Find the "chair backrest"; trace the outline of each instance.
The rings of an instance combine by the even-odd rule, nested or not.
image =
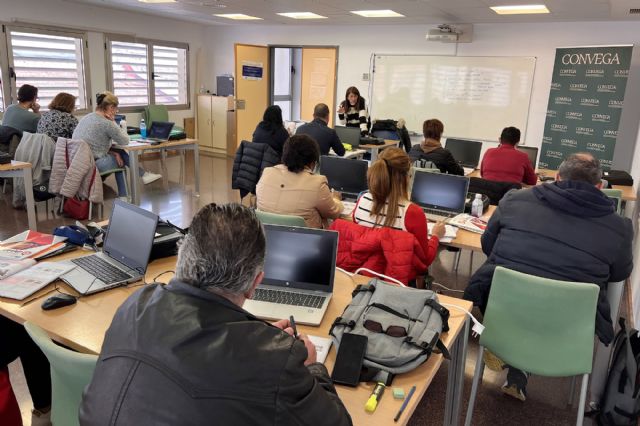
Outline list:
[[[256,210],[256,214],[259,220],[264,224],[282,225],[289,226],[305,227],[306,225],[305,221],[302,217],[298,216],[278,214],[272,213]]]
[[[54,425],[79,425],[78,415],[84,389],[90,382],[94,371],[98,356],[75,352],[57,345],[51,340],[44,330],[32,323],[27,322],[23,325],[31,337],[44,353],[50,363],[52,387],[52,405],[51,420]]]
[[[596,284],[560,281],[538,277],[514,271],[501,267],[496,267],[484,319],[485,329],[480,338],[480,344],[486,347],[510,366],[536,374],[547,376],[572,376],[591,372],[594,340],[596,311],[599,288]]]
[[[145,124],[148,130],[149,129],[154,121],[167,122],[169,121],[168,110],[165,105],[149,105],[144,108],[143,118],[145,119]]]
[[[616,210],[619,215],[621,213],[622,205],[622,190],[616,189],[602,189],[602,192],[610,198],[615,199],[616,203]]]

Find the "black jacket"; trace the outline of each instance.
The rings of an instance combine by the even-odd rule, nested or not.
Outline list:
[[[616,214],[613,202],[594,186],[583,182],[563,181],[507,193],[492,216],[481,239],[483,252],[488,256],[487,260],[470,279],[464,298],[472,301],[484,311],[488,298],[494,270],[497,265],[532,275],[559,280],[594,283],[600,286],[596,318],[596,332],[601,341],[606,344],[610,343],[614,336],[609,304],[606,295],[607,283],[625,280],[632,271],[632,249],[633,230],[631,221]]]
[[[455,175],[464,175],[464,169],[456,161],[450,151],[444,148],[437,148],[427,153],[424,152],[419,144],[412,147],[408,154],[412,161],[412,162],[421,159],[433,162],[442,173],[447,173]]]
[[[280,163],[280,157],[268,144],[254,143],[246,141],[242,141],[236,153],[234,161],[232,176],[232,189],[239,189],[242,198],[249,193],[255,194],[255,189],[264,168],[273,166]]]
[[[9,126],[0,125],[0,151],[10,154],[12,158],[15,156],[15,152],[20,141],[22,137],[23,133],[22,131]]]
[[[303,343],[265,322],[258,319],[222,297],[172,279],[167,286],[151,285],[132,295],[118,310],[106,335],[91,383],[85,390],[80,410],[80,425],[253,425],[257,424],[282,425],[350,425],[350,417],[337,395],[323,364],[302,365],[308,354]]]
[[[252,142],[257,143],[264,143],[269,145],[280,157],[282,156],[283,146],[289,135],[287,131],[284,127],[279,128],[274,131],[264,122],[260,122],[254,132]]]
[[[299,127],[296,132],[296,134],[304,134],[310,136],[319,144],[321,155],[328,155],[331,147],[337,155],[342,156],[345,154],[345,150],[334,129],[328,127],[327,124],[322,120],[317,118],[312,121]]]

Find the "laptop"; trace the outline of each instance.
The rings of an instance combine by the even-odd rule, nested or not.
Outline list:
[[[333,291],[337,251],[338,233],[334,231],[265,224],[266,254],[264,269],[265,276],[262,282],[257,288],[253,298],[245,301],[243,308],[259,318],[273,320],[287,318],[293,314],[296,323],[319,326],[328,307]]]
[[[335,126],[334,129],[336,132],[341,143],[351,144],[352,148],[354,149],[358,148],[360,143],[360,129],[355,127]]]
[[[467,177],[448,174],[435,173],[426,171],[416,170],[414,174],[413,183],[411,194],[411,201],[419,205],[424,211],[427,218],[434,221],[446,220],[459,214],[464,212],[470,178]]]
[[[346,159],[341,157],[331,156],[321,156],[319,174],[326,176],[330,188],[340,192],[348,198],[356,198],[362,191],[366,191],[368,188],[367,176],[368,162],[364,160]]]
[[[520,151],[525,152],[528,156],[531,163],[533,169],[535,170],[536,168],[538,152],[538,148],[536,147],[524,146],[519,146],[516,148]]]
[[[142,138],[137,140],[137,142],[155,144],[168,141],[174,124],[173,122],[167,122],[153,121],[148,131],[146,138]]]
[[[119,200],[115,200],[103,246],[103,251],[94,254],[73,259],[69,261],[76,267],[60,277],[81,295],[87,295],[130,283],[142,279],[146,271],[158,221],[158,216],[134,205]]]
[[[450,151],[456,161],[464,168],[476,169],[479,164],[482,146],[482,142],[462,139],[448,138],[446,140],[445,148]]]

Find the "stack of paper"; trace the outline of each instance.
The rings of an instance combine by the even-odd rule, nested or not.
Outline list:
[[[308,335],[309,340],[313,343],[316,349],[317,357],[317,362],[324,363],[328,355],[330,348],[332,344],[332,340],[328,338],[312,335]]]
[[[444,237],[440,239],[440,242],[445,243],[449,243],[453,241],[456,237],[458,229],[456,227],[449,225],[445,225],[445,233]],[[433,228],[435,225],[435,223],[430,221],[428,223],[428,234],[431,235],[432,233]]]
[[[450,224],[459,228],[467,230],[472,232],[479,233],[483,233],[488,223],[480,218],[472,216],[465,213],[463,213],[456,216],[449,221],[449,225]]]
[[[23,300],[44,287],[75,267],[73,263],[42,262],[27,269],[12,275],[7,278],[0,280],[0,297],[4,297],[19,300]]]
[[[18,260],[42,256],[48,252],[56,250],[62,247],[66,238],[29,230],[21,233],[4,241],[0,242],[0,258]]]

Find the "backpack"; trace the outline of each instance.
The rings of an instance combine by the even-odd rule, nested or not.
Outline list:
[[[360,381],[378,381],[390,384],[394,374],[411,371],[427,360],[433,351],[442,353],[445,358],[450,359],[448,351],[440,339],[441,333],[449,330],[448,323],[449,311],[438,303],[437,295],[432,291],[392,285],[377,279],[372,279],[366,284],[357,286],[352,294],[353,299],[340,317],[336,318],[329,333],[332,337],[337,350],[344,333],[364,335],[368,340],[363,366],[366,367],[360,377]],[[396,337],[389,335],[391,328],[405,330],[405,335]],[[372,325],[378,327],[377,331],[372,330]]]
[[[600,405],[601,409],[597,417],[598,425],[606,426],[615,425],[620,426],[637,425],[640,414],[640,379],[639,375],[640,369],[640,337],[637,330],[625,328],[625,318],[620,318],[619,323],[621,328],[614,340],[611,361],[605,390]]]

